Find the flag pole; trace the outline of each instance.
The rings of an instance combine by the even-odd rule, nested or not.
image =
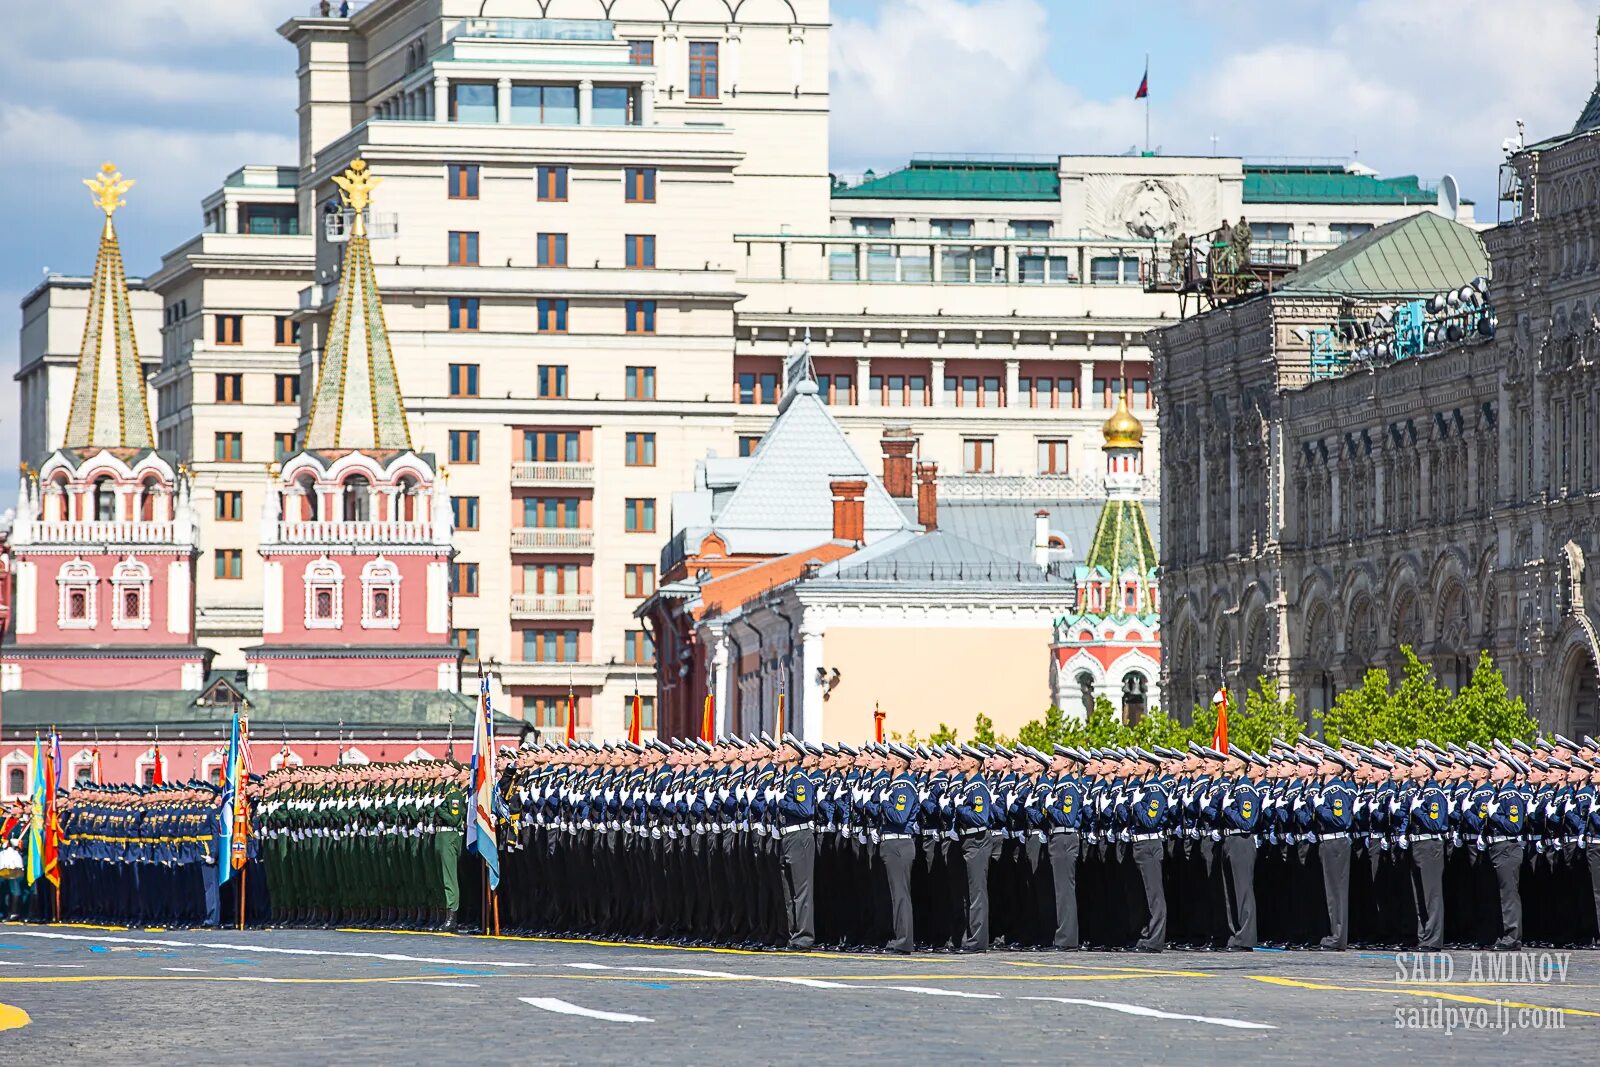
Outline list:
[[[1150,150],[1150,96],[1147,88],[1144,99],[1146,112],[1145,121],[1145,150],[1147,154]],[[1146,81],[1148,77],[1149,57],[1148,51],[1146,57]]]
[[[248,867],[247,863],[240,870],[238,909],[238,930],[243,931],[245,927],[246,903],[246,886]],[[231,855],[228,860],[231,864]]]

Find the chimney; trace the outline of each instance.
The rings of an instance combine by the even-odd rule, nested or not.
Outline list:
[[[937,462],[918,462],[916,469],[918,479],[917,506],[918,521],[926,531],[937,530]]]
[[[883,483],[888,494],[894,499],[910,499],[913,494],[913,465],[912,454],[915,449],[916,439],[908,427],[887,427],[883,432],[881,442],[883,454]]]
[[[866,480],[856,477],[834,478],[830,483],[833,505],[833,539],[861,543],[864,539],[864,500],[867,484]]]
[[[1049,564],[1050,541],[1049,525],[1050,511],[1041,509],[1035,512],[1034,562],[1043,569]]]

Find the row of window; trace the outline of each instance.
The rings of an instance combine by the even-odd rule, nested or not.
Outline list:
[[[540,563],[523,565],[523,592],[530,595],[574,595],[583,592],[580,576],[583,569],[576,563]],[[642,599],[655,593],[656,567],[650,564],[626,564],[624,568],[624,596],[629,599]],[[458,580],[476,590],[476,564],[466,564],[471,570],[458,576]]]
[[[244,316],[238,313],[214,315],[213,342],[218,345],[237,346],[244,344],[243,333]],[[300,324],[287,315],[276,315],[274,319],[274,346],[298,347],[300,343]]]
[[[452,398],[479,398],[480,364],[453,364],[448,365],[448,395]],[[630,400],[652,400],[656,398],[656,368],[652,366],[629,366],[625,368],[624,398]],[[568,394],[568,365],[538,365],[536,371],[537,395],[541,398],[566,398]]]
[[[541,628],[522,630],[522,662],[571,664],[579,662],[580,629],[572,628]],[[654,643],[646,630],[630,630],[624,632],[623,662],[632,665],[653,665],[655,661]]]
[[[449,231],[447,243],[447,261],[449,265],[464,266],[479,266],[479,231]],[[542,232],[537,235],[536,250],[536,262],[539,267],[569,267],[568,255],[569,235],[565,233]],[[650,269],[656,267],[656,236],[643,234],[629,234],[624,237],[624,266],[631,269]]]
[[[450,297],[448,301],[448,329],[457,332],[475,332],[479,330],[481,297]],[[540,298],[537,303],[537,330],[542,333],[567,333],[569,301],[563,298]],[[625,300],[625,331],[629,334],[654,334],[656,330],[657,301],[652,300]],[[639,257],[648,257],[649,262],[637,265],[654,267],[654,238],[649,238],[649,244],[638,246]],[[562,262],[554,265],[565,265],[565,235],[541,235],[562,237],[559,247]],[[541,245],[541,266],[545,252]]]
[[[524,720],[542,729],[561,730],[565,728],[568,711],[568,698],[565,694],[557,695],[534,695],[521,698]],[[641,730],[652,731],[656,730],[655,697],[647,695],[638,695]],[[628,694],[623,697],[623,722],[629,723],[634,710],[634,695]]]
[[[946,402],[957,407],[990,407],[1081,408],[1076,378],[1019,378],[1016,402],[1008,405],[1002,377],[996,375],[948,375],[943,378]],[[932,403],[927,374],[874,374],[869,377],[869,389],[881,407],[924,407]],[[780,395],[778,372],[742,372],[735,376],[735,400],[742,405],[777,403]],[[817,376],[820,397],[824,403],[849,406],[859,403],[856,377],[851,374],[823,374]],[[1115,407],[1124,388],[1121,378],[1093,378],[1093,390],[1104,408]],[[1147,380],[1141,378],[1130,381],[1131,406],[1154,407]]]
[[[991,438],[963,438],[963,472],[971,474],[986,474],[995,472],[995,440]],[[1068,455],[1068,439],[1041,439],[1036,442],[1037,460],[1036,473],[1041,474],[1069,474]]]
[[[652,167],[626,167],[623,172],[624,202],[632,204],[656,203],[657,169]],[[536,197],[538,202],[551,203],[568,201],[569,167],[562,165],[541,165],[536,168]],[[447,169],[447,198],[454,200],[477,200],[480,194],[480,166],[476,164],[448,164]]]
[[[1006,237],[1022,240],[1050,240],[1053,236],[1053,221],[1037,219],[1012,219],[1007,222]],[[974,218],[929,218],[927,236],[938,238],[975,238]],[[855,217],[850,219],[850,232],[856,236],[889,238],[895,235],[895,218]],[[1294,234],[1289,222],[1252,222],[1249,227],[1255,241],[1289,242]],[[1365,234],[1374,227],[1371,223],[1334,223],[1327,225],[1332,241],[1343,243]],[[922,234],[902,233],[901,236],[925,236]]]
[[[215,402],[219,404],[244,404],[244,374],[236,372],[215,374]],[[294,405],[299,403],[301,394],[300,376],[296,374],[276,374],[274,378],[273,404]]]

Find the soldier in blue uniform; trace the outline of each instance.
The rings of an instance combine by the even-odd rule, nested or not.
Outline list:
[[[785,734],[777,758],[782,788],[777,807],[784,882],[787,895],[788,933],[787,947],[792,950],[810,950],[815,944],[814,900],[816,784],[809,768],[802,766],[802,760],[809,757],[810,749],[791,735]]]
[[[1445,840],[1449,833],[1449,798],[1441,783],[1442,769],[1431,752],[1419,751],[1415,762],[1417,787],[1409,804],[1407,838],[1402,844],[1409,850],[1413,870],[1418,916],[1416,943],[1421,951],[1439,951],[1444,943],[1444,899],[1443,884]]]
[[[915,753],[903,745],[889,744],[886,757],[889,780],[880,804],[881,822],[879,854],[887,885],[893,935],[887,946],[888,951],[901,954],[910,954],[916,942],[911,888],[912,868],[915,860],[921,805],[916,782],[908,772]]]
[[[1257,847],[1257,829],[1262,818],[1262,794],[1258,784],[1265,770],[1265,759],[1255,764],[1237,745],[1231,745],[1222,770],[1218,815],[1223,861],[1223,881],[1228,935],[1224,948],[1228,951],[1254,950],[1258,936],[1255,889],[1255,871]],[[1248,768],[1254,768],[1254,778]]]
[[[954,825],[958,838],[964,883],[965,924],[958,951],[971,952],[987,951],[989,941],[989,911],[988,878],[992,851],[991,822],[994,805],[991,791],[980,769],[986,753],[971,745],[961,747],[958,768],[961,776],[951,783],[956,796]]]
[[[1140,952],[1160,952],[1165,950],[1167,917],[1163,862],[1165,853],[1164,842],[1172,812],[1170,777],[1164,772],[1162,757],[1146,749],[1136,749],[1135,754],[1146,770],[1129,795],[1130,838],[1132,863],[1141,881],[1146,908],[1146,920],[1134,947]]]

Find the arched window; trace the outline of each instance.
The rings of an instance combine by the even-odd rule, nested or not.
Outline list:
[[[270,770],[277,770],[287,766],[299,766],[303,765],[304,760],[290,749],[285,748],[274,754],[270,763]]]
[[[362,570],[363,603],[362,628],[395,628],[399,627],[400,607],[399,597],[401,576],[396,565],[381,555],[365,565]]]
[[[371,517],[371,483],[363,474],[353,474],[345,480],[342,487],[342,517],[344,521],[369,521]]]
[[[97,590],[98,580],[93,566],[78,557],[60,567],[58,574],[58,625],[64,629],[93,629],[97,623]]]
[[[108,476],[101,476],[94,481],[93,492],[94,520],[100,522],[111,522],[117,520],[116,507],[116,493],[113,480]]]
[[[226,753],[221,750],[214,750],[203,759],[201,765],[202,779],[214,785],[221,786],[226,759]]]
[[[1085,719],[1093,712],[1095,700],[1094,687],[1094,677],[1087,671],[1080,671],[1075,678],[1080,693]]]
[[[342,593],[343,573],[337,563],[324,556],[307,565],[304,576],[305,594],[305,626],[311,629],[337,629],[342,627]]]
[[[129,556],[115,566],[112,571],[113,603],[112,623],[114,628],[125,629],[147,629],[150,625],[150,597],[151,575],[148,565]]]
[[[145,480],[141,485],[139,499],[138,514],[140,521],[150,522],[164,520],[166,516],[157,514],[157,504],[161,490],[160,483],[152,477]]]
[[[1136,724],[1143,716],[1146,710],[1148,695],[1148,680],[1143,674],[1136,671],[1130,671],[1123,677],[1122,692],[1122,715],[1124,723],[1128,725]]]
[[[318,498],[319,494],[314,480],[308,473],[296,479],[295,485],[300,489],[301,502],[301,521],[316,521],[319,516]]]
[[[3,799],[8,801],[25,798],[31,793],[32,760],[25,751],[19,749],[6,756],[3,762],[4,774]]]
[[[418,483],[416,479],[408,474],[399,479],[394,519],[398,521],[407,522],[416,521],[416,501],[418,490]]]

